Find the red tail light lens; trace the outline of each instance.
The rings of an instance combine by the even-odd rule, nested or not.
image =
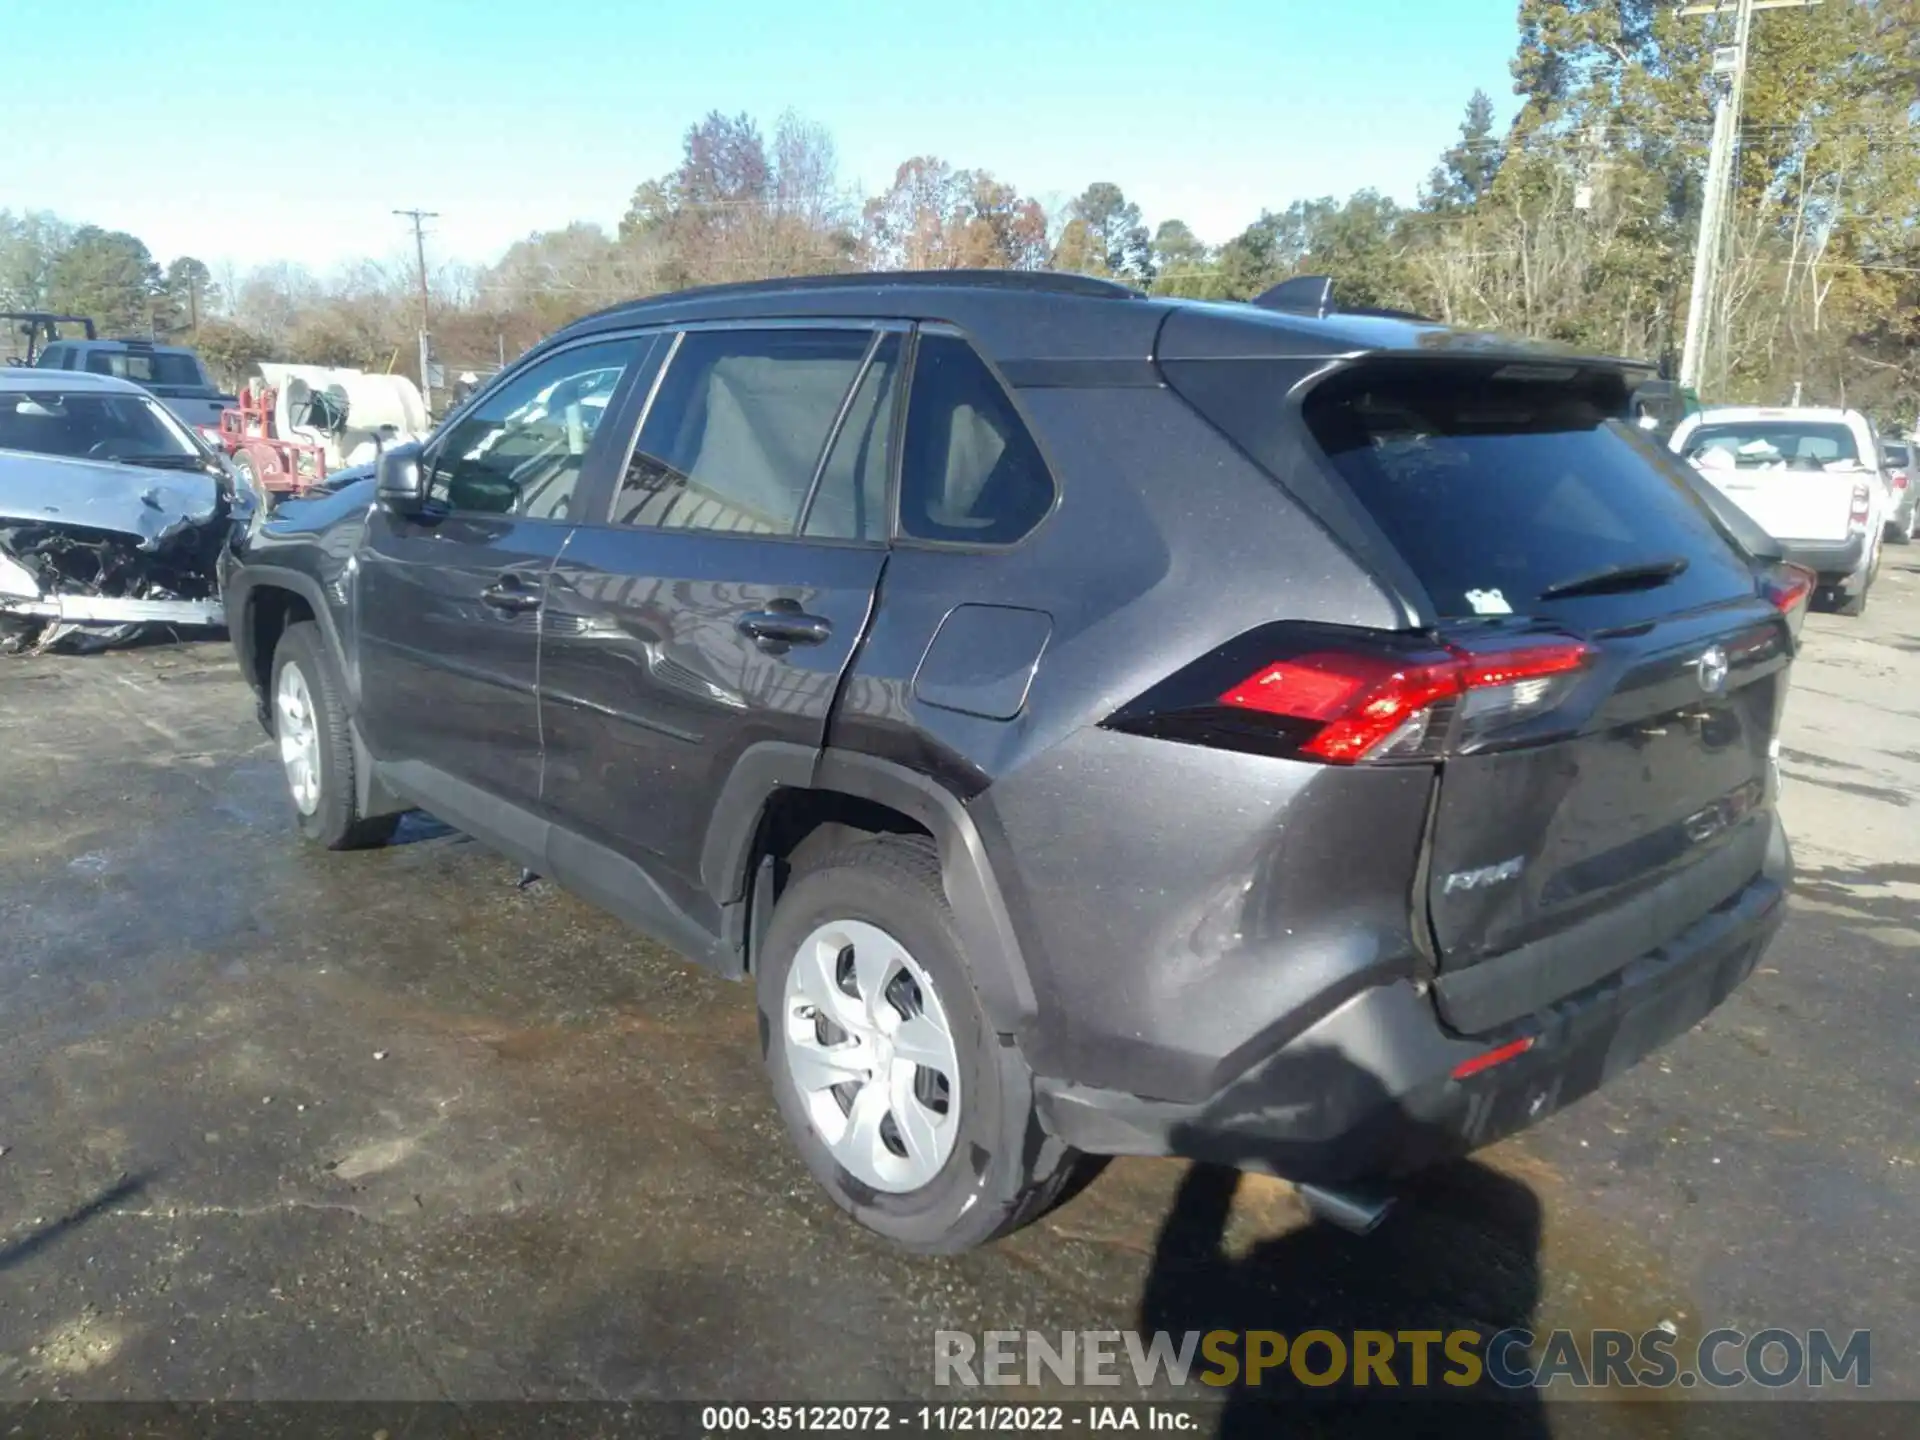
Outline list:
[[[1870,518],[1871,508],[1871,496],[1867,485],[1856,485],[1853,490],[1850,520],[1851,528],[1856,531],[1864,531]]]
[[[1817,576],[1813,571],[1789,562],[1781,562],[1762,582],[1763,591],[1771,603],[1783,614],[1790,615],[1807,605],[1817,585]]]
[[[1427,752],[1429,733],[1436,730],[1434,708],[1443,702],[1462,701],[1463,718],[1481,727],[1492,721],[1544,710],[1558,697],[1554,680],[1583,668],[1595,651],[1576,641],[1547,641],[1482,654],[1451,646],[1428,658],[1345,652],[1316,652],[1269,664],[1218,696],[1221,705],[1315,725],[1297,746],[1300,753],[1338,764]]]
[[[1318,722],[1321,728],[1300,746],[1301,751],[1329,761],[1352,763],[1392,738],[1435,701],[1461,694],[1456,662],[1450,658],[1433,663],[1397,663],[1389,658],[1355,654],[1317,653],[1269,665],[1219,697],[1222,704],[1291,719]]]
[[[1528,723],[1549,717],[1573,693],[1598,649],[1562,634],[1489,627],[1447,644],[1428,636],[1298,622],[1273,622],[1238,635],[1154,684],[1101,722],[1109,730],[1252,754],[1344,765],[1428,761],[1497,744],[1542,740],[1550,727]]]
[[[1891,477],[1892,487],[1897,491],[1903,491],[1909,486],[1909,475],[1903,471],[1894,471]]]

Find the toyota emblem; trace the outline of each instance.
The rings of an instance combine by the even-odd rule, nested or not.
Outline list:
[[[1696,664],[1696,671],[1699,684],[1703,692],[1714,695],[1723,693],[1727,683],[1730,667],[1726,652],[1720,646],[1712,646],[1702,653]]]

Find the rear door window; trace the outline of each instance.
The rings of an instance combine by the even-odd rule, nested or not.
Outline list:
[[[1616,417],[1617,386],[1564,380],[1502,378],[1491,368],[1383,364],[1360,367],[1321,384],[1303,407],[1310,431],[1349,487],[1427,590],[1443,619],[1522,614],[1573,606],[1610,623],[1753,593],[1753,574],[1666,453]],[[1565,599],[1555,598],[1574,582],[1641,567],[1667,568],[1664,581],[1616,590],[1590,586]]]
[[[813,538],[885,541],[887,529],[887,486],[892,420],[898,388],[901,335],[890,333],[880,337],[859,383],[849,400],[801,520],[800,533]]]
[[[689,331],[680,340],[650,406],[614,502],[613,519],[618,524],[784,536],[798,531],[825,451],[876,338],[871,331],[795,329]],[[854,497],[841,489],[866,482],[869,473],[849,451],[849,469],[837,474],[834,494],[814,499],[820,523],[811,533],[853,538]],[[871,421],[877,398],[861,414]]]

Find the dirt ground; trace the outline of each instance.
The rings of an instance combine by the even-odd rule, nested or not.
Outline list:
[[[689,967],[545,882],[522,890],[509,863],[420,816],[382,852],[328,856],[296,843],[278,770],[223,642],[0,662],[0,1381],[0,1402],[52,1397],[390,1399],[661,1397],[764,1400],[902,1398],[931,1394],[935,1330],[1134,1328],[1147,1294],[1163,1328],[1677,1327],[1874,1329],[1874,1392],[1920,1399],[1920,1128],[1914,1021],[1920,914],[1920,562],[1893,548],[1866,617],[1813,616],[1782,743],[1786,812],[1801,871],[1788,925],[1753,980],[1706,1023],[1606,1090],[1526,1136],[1423,1182],[1382,1230],[1364,1241],[1308,1225],[1286,1185],[1244,1180],[1224,1224],[1196,1237],[1175,1205],[1186,1166],[1122,1161],[1044,1223],[980,1254],[940,1262],[899,1257],[857,1230],[819,1196],[788,1148],[759,1074],[750,992]]]

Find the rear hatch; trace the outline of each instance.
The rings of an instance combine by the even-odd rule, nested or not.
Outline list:
[[[1762,868],[1770,827],[1772,746],[1784,697],[1792,641],[1749,556],[1737,548],[1659,447],[1616,419],[1624,391],[1618,375],[1573,368],[1373,362],[1319,384],[1302,405],[1308,427],[1355,497],[1423,586],[1438,618],[1438,638],[1458,654],[1514,657],[1493,681],[1531,674],[1525,657],[1578,651],[1578,663],[1554,663],[1532,677],[1468,690],[1454,705],[1431,830],[1427,895],[1443,1009],[1461,1029],[1490,1029],[1594,981],[1663,943],[1742,890]],[[1525,951],[1531,963],[1502,966],[1500,985],[1445,982],[1445,976]]]
[[[1783,417],[1703,422],[1682,441],[1682,455],[1775,539],[1843,542],[1863,527],[1870,498],[1870,487],[1879,483],[1877,471],[1861,456],[1853,429],[1844,422]]]

